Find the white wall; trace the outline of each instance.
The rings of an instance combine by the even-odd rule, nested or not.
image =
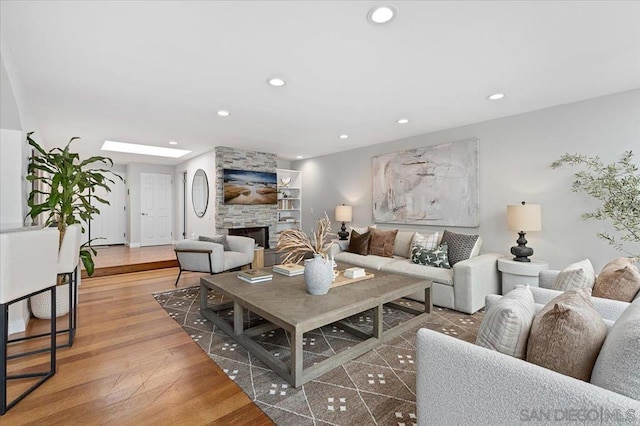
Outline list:
[[[174,194],[181,194],[180,188],[182,185],[182,174],[187,171],[186,194],[186,238],[190,238],[194,235],[214,235],[216,231],[215,226],[216,202],[215,181],[216,183],[215,168],[215,151],[211,151],[179,164],[175,167],[174,186]],[[209,186],[209,198],[206,212],[202,218],[196,216],[194,212],[192,200],[192,186],[194,174],[198,169],[202,169],[206,174]],[[174,240],[182,239],[181,233],[182,225],[182,211],[179,211],[182,205],[176,197],[173,204],[178,208],[174,213],[176,219],[174,229]]]
[[[154,173],[174,175],[174,166],[147,164],[137,163],[131,163],[127,165],[127,202],[128,220],[126,234],[126,244],[132,247],[140,247],[141,231],[140,225],[141,213],[141,173]],[[172,196],[172,201],[175,206],[176,197],[175,190]]]
[[[22,227],[23,221],[23,205],[26,201],[22,193],[22,186],[15,183],[23,181],[22,158],[22,145],[24,142],[24,136],[22,131],[18,130],[10,130],[2,128],[0,133],[0,227],[4,229],[11,228]]]
[[[454,228],[453,231],[472,233],[478,232],[484,240],[483,250],[508,254],[511,246],[515,245],[517,234],[506,229],[506,206],[524,201],[542,204],[543,231],[527,234],[529,246],[535,249],[534,257],[549,261],[552,268],[560,268],[580,259],[589,258],[598,272],[610,259],[621,256],[595,234],[607,228],[602,222],[581,220],[581,214],[594,208],[595,202],[585,194],[571,192],[572,176],[578,169],[565,168],[552,170],[549,165],[566,152],[600,156],[604,162],[614,162],[627,150],[634,150],[635,162],[640,164],[640,89],[528,113],[389,142],[369,147],[292,163],[293,168],[303,171],[303,223],[307,232],[325,209],[332,219],[335,206],[341,203],[354,205],[354,224],[364,225],[372,222],[372,188],[371,171],[372,157],[380,154],[472,138],[480,138],[480,228]]]

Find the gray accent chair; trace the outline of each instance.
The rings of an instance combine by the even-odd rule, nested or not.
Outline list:
[[[254,257],[255,240],[251,238],[240,236],[227,236],[227,241],[231,249],[230,251],[225,251],[222,244],[205,241],[191,240],[184,240],[177,242],[174,248],[179,265],[180,270],[175,285],[177,287],[182,271],[201,272],[206,272],[212,274],[220,273],[252,264]]]

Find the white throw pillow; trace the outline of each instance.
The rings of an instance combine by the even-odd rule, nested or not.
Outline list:
[[[481,324],[477,337],[476,344],[523,360],[526,356],[528,336],[535,314],[535,302],[529,285],[517,287],[506,294],[487,311]]]
[[[378,226],[374,224],[375,225],[372,225],[361,227],[348,226],[349,232],[349,234],[351,234],[351,231],[354,230],[359,234],[361,235],[365,233],[371,229],[374,229]],[[350,239],[350,235],[349,236]]]
[[[553,287],[554,290],[565,291],[576,290],[584,288],[593,288],[595,281],[595,272],[591,262],[587,259],[569,265],[560,272],[556,278]]]
[[[413,238],[414,232],[409,231],[405,231],[399,230],[396,236],[393,253],[394,255],[409,258],[411,257],[411,246]]]
[[[595,385],[640,401],[640,299],[631,304],[622,314],[615,323],[608,334],[601,349],[593,369],[590,382]]]
[[[423,249],[430,250],[434,250],[438,246],[439,236],[438,232],[431,234],[422,234],[415,232],[410,246],[412,251],[414,246],[418,246]],[[411,257],[410,253],[408,257]]]

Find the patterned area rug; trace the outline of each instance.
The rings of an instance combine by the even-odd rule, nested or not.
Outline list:
[[[233,381],[278,425],[416,425],[415,404],[416,370],[415,334],[418,328],[425,327],[474,343],[484,312],[469,315],[437,307],[423,324],[304,385],[295,389],[209,321],[199,315],[199,286],[155,294],[155,298],[168,313]],[[360,341],[334,324],[304,334],[304,365],[310,365]],[[289,357],[289,336],[281,328],[256,337],[261,345],[286,362]],[[402,311],[385,308],[384,321],[387,328],[412,316]],[[367,331],[371,330],[371,311],[366,311],[349,319],[350,323]],[[227,302],[220,294],[208,292],[209,305]],[[262,318],[245,313],[246,322],[252,325],[264,322]],[[221,311],[232,322],[233,310]],[[401,299],[402,304],[421,306],[413,301]]]

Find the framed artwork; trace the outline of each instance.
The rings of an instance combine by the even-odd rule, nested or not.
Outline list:
[[[479,227],[479,139],[470,139],[438,145],[381,155],[373,157],[373,222],[406,224],[471,227]]]

